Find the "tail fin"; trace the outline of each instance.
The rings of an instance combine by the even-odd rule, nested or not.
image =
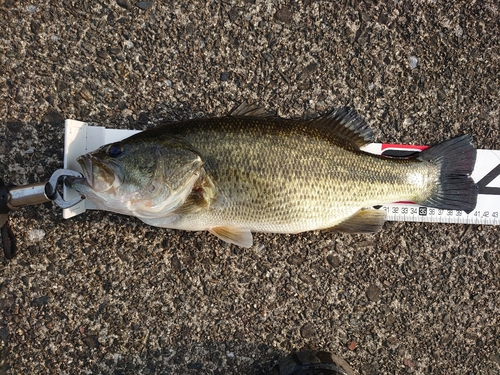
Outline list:
[[[416,203],[441,209],[462,210],[468,213],[474,210],[477,200],[478,188],[471,176],[476,160],[476,150],[470,141],[472,141],[470,135],[465,135],[444,142],[421,152],[417,158],[437,164],[440,168],[439,186],[435,194],[424,201]]]

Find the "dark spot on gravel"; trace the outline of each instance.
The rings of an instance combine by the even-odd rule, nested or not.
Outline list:
[[[182,268],[181,262],[177,256],[178,255],[175,255],[171,257],[171,265],[172,269],[176,272],[180,272]]]
[[[233,22],[238,18],[239,14],[238,8],[237,8],[234,7],[229,10],[228,15],[230,21]]]
[[[114,55],[117,55],[121,53],[122,51],[122,47],[116,45],[114,46],[109,47],[109,52]]]
[[[141,112],[138,117],[138,121],[137,119],[138,124],[143,125],[147,125],[149,120],[149,117],[147,113],[143,112]]]
[[[386,25],[387,24],[389,19],[386,13],[381,13],[378,18],[377,21],[378,23]]]
[[[42,118],[42,122],[47,123],[51,125],[57,126],[61,126],[64,125],[65,119],[62,114],[54,110],[50,110],[46,112]]]
[[[316,330],[313,324],[308,322],[309,323],[305,323],[300,329],[300,333],[302,337],[308,339],[314,337],[316,334]]]
[[[374,375],[378,374],[378,367],[376,364],[368,363],[370,364],[365,364],[361,366],[360,370],[360,374],[365,375]]]
[[[499,365],[500,365],[500,353],[492,353],[489,358],[490,360],[490,361],[494,362]]]
[[[36,306],[42,306],[48,303],[50,299],[50,297],[48,296],[42,296],[33,300],[33,305]]]
[[[369,300],[373,302],[376,302],[379,298],[381,291],[381,289],[377,286],[374,284],[370,284],[370,285],[366,291],[366,295]]]
[[[284,6],[278,10],[275,14],[275,19],[285,23],[291,23],[293,15],[289,8],[285,6]]]
[[[315,281],[313,277],[305,273],[301,273],[299,276],[299,279],[305,283],[307,284],[311,284]]]
[[[90,348],[95,349],[99,347],[99,345],[98,336],[94,335],[90,335],[90,336],[85,337],[81,340]]]
[[[316,63],[310,63],[305,67],[301,73],[297,76],[297,80],[301,80],[309,78],[318,68],[320,66]]]
[[[203,369],[203,364],[202,364],[198,362],[191,362],[187,364],[187,368],[190,369],[195,370],[199,370]]]
[[[300,255],[295,254],[287,258],[287,262],[291,265],[300,266],[305,261],[305,257]]]
[[[8,130],[9,131],[13,133],[18,133],[24,126],[24,124],[22,122],[18,121],[9,121],[5,123]]]
[[[143,10],[147,10],[151,8],[153,4],[153,2],[147,1],[140,1],[142,2],[138,2],[134,4],[139,8]]]
[[[0,341],[2,341],[6,342],[8,340],[9,336],[9,331],[7,327],[3,327],[1,328],[0,329]]]
[[[129,10],[133,7],[132,6],[129,0],[116,0],[116,3],[121,7],[125,9]]]
[[[330,254],[327,256],[327,260],[330,265],[335,268],[339,267],[341,263],[340,257],[336,255]]]

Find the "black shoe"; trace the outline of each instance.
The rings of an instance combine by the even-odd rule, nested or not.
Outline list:
[[[303,351],[290,354],[276,365],[268,375],[354,375],[352,368],[348,365],[346,361],[339,357],[330,353],[321,351],[312,350],[310,351]]]

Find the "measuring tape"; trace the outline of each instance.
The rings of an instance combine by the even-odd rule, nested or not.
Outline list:
[[[384,205],[379,207],[387,212],[387,220],[396,221],[431,222],[500,225],[500,151],[492,150],[477,150],[477,158],[472,177],[478,186],[478,198],[475,210],[468,214],[463,211],[436,209],[409,203],[396,203]],[[78,156],[92,151],[105,144],[116,142],[139,132],[135,130],[108,129],[98,126],[91,126],[84,122],[72,120],[65,121],[64,168],[82,172],[76,160]],[[408,156],[429,147],[427,146],[417,146],[373,143],[361,148],[365,151],[375,154],[390,156]],[[77,205],[63,210],[63,218],[69,218],[84,212],[88,209],[96,209],[92,202],[84,200]],[[65,201],[78,196],[78,192],[65,188],[64,195]]]

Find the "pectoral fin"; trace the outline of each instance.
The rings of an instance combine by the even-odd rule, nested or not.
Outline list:
[[[379,231],[382,227],[385,221],[386,217],[386,213],[384,210],[366,209],[362,209],[355,214],[344,221],[335,227],[331,228],[331,230],[340,232],[353,233],[371,233]]]
[[[252,246],[253,242],[253,238],[252,234],[250,230],[246,228],[237,227],[233,226],[221,226],[217,227],[209,228],[209,232],[213,234],[222,240],[226,242],[234,244],[243,247],[248,248]]]

